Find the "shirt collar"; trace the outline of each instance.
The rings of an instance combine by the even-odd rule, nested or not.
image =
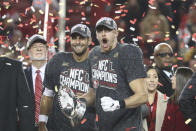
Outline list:
[[[40,70],[40,73],[44,73],[45,71],[46,64],[45,64],[39,69],[38,69],[34,66],[32,64],[32,73],[35,74],[37,70]]]

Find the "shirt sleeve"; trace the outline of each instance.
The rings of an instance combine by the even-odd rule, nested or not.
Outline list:
[[[44,81],[43,83],[44,87],[49,89],[54,90],[55,85],[57,85],[57,76],[58,78],[57,73],[59,68],[58,65],[58,59],[57,61],[58,56],[56,55],[54,56],[53,56],[47,64],[46,66],[45,73]]]
[[[120,69],[121,73],[124,73],[122,74],[125,78],[126,75],[126,79],[129,83],[130,82],[134,80],[139,78],[143,78],[146,77],[146,73],[144,68],[142,52],[140,48],[134,45],[132,45],[128,44],[130,45],[126,45],[121,49],[120,53],[120,57],[119,59]]]

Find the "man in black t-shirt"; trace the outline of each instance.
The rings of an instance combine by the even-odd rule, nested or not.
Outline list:
[[[39,125],[39,131],[46,131],[46,125],[49,113],[52,108],[51,114],[49,118],[48,125],[48,129],[54,131],[66,131],[64,130],[73,131],[93,131],[95,127],[95,111],[89,107],[84,115],[84,119],[83,124],[76,126],[71,125],[69,117],[65,117],[60,106],[58,96],[58,91],[62,88],[66,87],[72,90],[77,97],[89,92],[90,88],[89,73],[90,75],[90,66],[88,58],[88,46],[91,42],[91,33],[89,29],[86,25],[78,24],[71,28],[71,45],[73,52],[71,53],[59,53],[54,56],[49,62],[46,67],[44,83],[45,89],[41,102],[40,110]]]
[[[96,24],[96,35],[100,45],[93,48],[89,55],[89,58],[91,66],[91,74],[93,87],[95,95],[94,95],[92,89],[87,95],[86,99],[88,104],[93,102],[90,98],[92,98],[96,96],[95,103],[99,121],[98,122],[98,126],[100,131],[123,131],[127,130],[136,131],[141,131],[142,127],[141,112],[140,105],[144,104],[147,100],[147,93],[144,87],[144,79],[146,75],[143,64],[142,53],[140,49],[136,46],[132,44],[122,44],[118,43],[117,39],[118,35],[117,26],[114,20],[108,17],[102,17]]]

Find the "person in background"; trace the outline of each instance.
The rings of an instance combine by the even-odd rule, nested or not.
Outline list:
[[[192,129],[194,131],[196,131],[196,98],[195,100],[196,96],[196,74],[195,71],[191,78],[185,86],[181,93],[180,97],[179,98],[179,106],[181,111],[182,111],[185,121],[185,123],[189,125]]]
[[[47,57],[48,49],[47,42],[44,38],[43,36],[36,34],[32,36],[31,36],[28,41],[27,44],[27,48],[29,57],[31,62],[31,66],[24,70],[32,96],[32,98],[34,101],[34,105],[33,110],[34,116],[33,123],[35,126],[35,131],[39,130],[38,129],[38,120],[39,116],[40,102],[42,94],[43,88],[42,83],[44,79],[45,69],[47,61]]]
[[[81,106],[77,103],[78,101],[82,103],[80,100],[73,99],[67,96],[62,106],[69,105],[65,107],[67,107],[71,105],[74,105],[72,109],[74,108],[73,112],[69,115],[63,112],[61,107],[62,107],[60,98],[59,94],[64,90],[61,89],[68,89],[70,94],[71,91],[77,98],[87,93],[91,90],[90,77],[90,72],[91,70],[88,58],[88,47],[91,43],[92,39],[91,38],[91,33],[89,29],[86,25],[82,24],[77,24],[71,28],[71,44],[72,52],[65,52],[57,53],[48,63],[46,67],[45,77],[44,82],[45,89],[42,98],[40,108],[39,131],[47,131],[47,128],[50,131],[92,131],[96,130],[95,123],[95,111],[93,107],[91,109],[90,107],[86,108],[86,112],[83,118],[77,125],[74,123],[70,117],[73,116],[74,112],[80,112]],[[46,129],[47,118],[49,123]],[[85,123],[81,124],[84,119],[85,119]],[[65,104],[64,103],[71,101],[69,102],[71,103]],[[76,102],[73,104],[72,101]],[[49,114],[49,120],[48,118]]]
[[[174,90],[172,88],[171,78],[173,74],[172,66],[173,64],[173,58],[174,54],[172,49],[170,45],[166,43],[159,43],[159,44],[155,46],[154,51],[154,60],[156,65],[155,68],[158,74],[159,85],[158,90],[162,93],[168,95],[166,96],[171,96],[173,94]]]
[[[168,97],[157,90],[158,86],[158,76],[157,72],[155,68],[151,66],[150,66],[146,68],[147,76],[146,81],[146,85],[148,92],[148,100],[147,105],[149,109],[150,112],[147,117],[143,121],[143,125],[144,131],[160,131],[164,118],[167,106]]]
[[[163,124],[161,130],[164,131],[192,131],[190,127],[186,124],[185,125],[185,120],[182,114],[182,113],[179,108],[178,101],[180,95],[185,85],[191,77],[193,73],[193,72],[190,68],[186,67],[178,67],[174,75],[171,79],[172,81],[172,88],[175,90],[173,95],[169,98],[167,106],[167,108]]]
[[[33,126],[34,126],[32,121],[33,117],[32,112],[33,101],[31,95],[25,76],[22,66],[22,63],[18,61],[5,57],[0,57],[0,106],[1,104],[0,111],[0,130],[3,131],[33,131]]]

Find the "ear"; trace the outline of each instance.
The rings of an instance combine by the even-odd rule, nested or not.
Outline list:
[[[118,37],[119,31],[117,30],[115,30],[115,34],[117,38]]]

